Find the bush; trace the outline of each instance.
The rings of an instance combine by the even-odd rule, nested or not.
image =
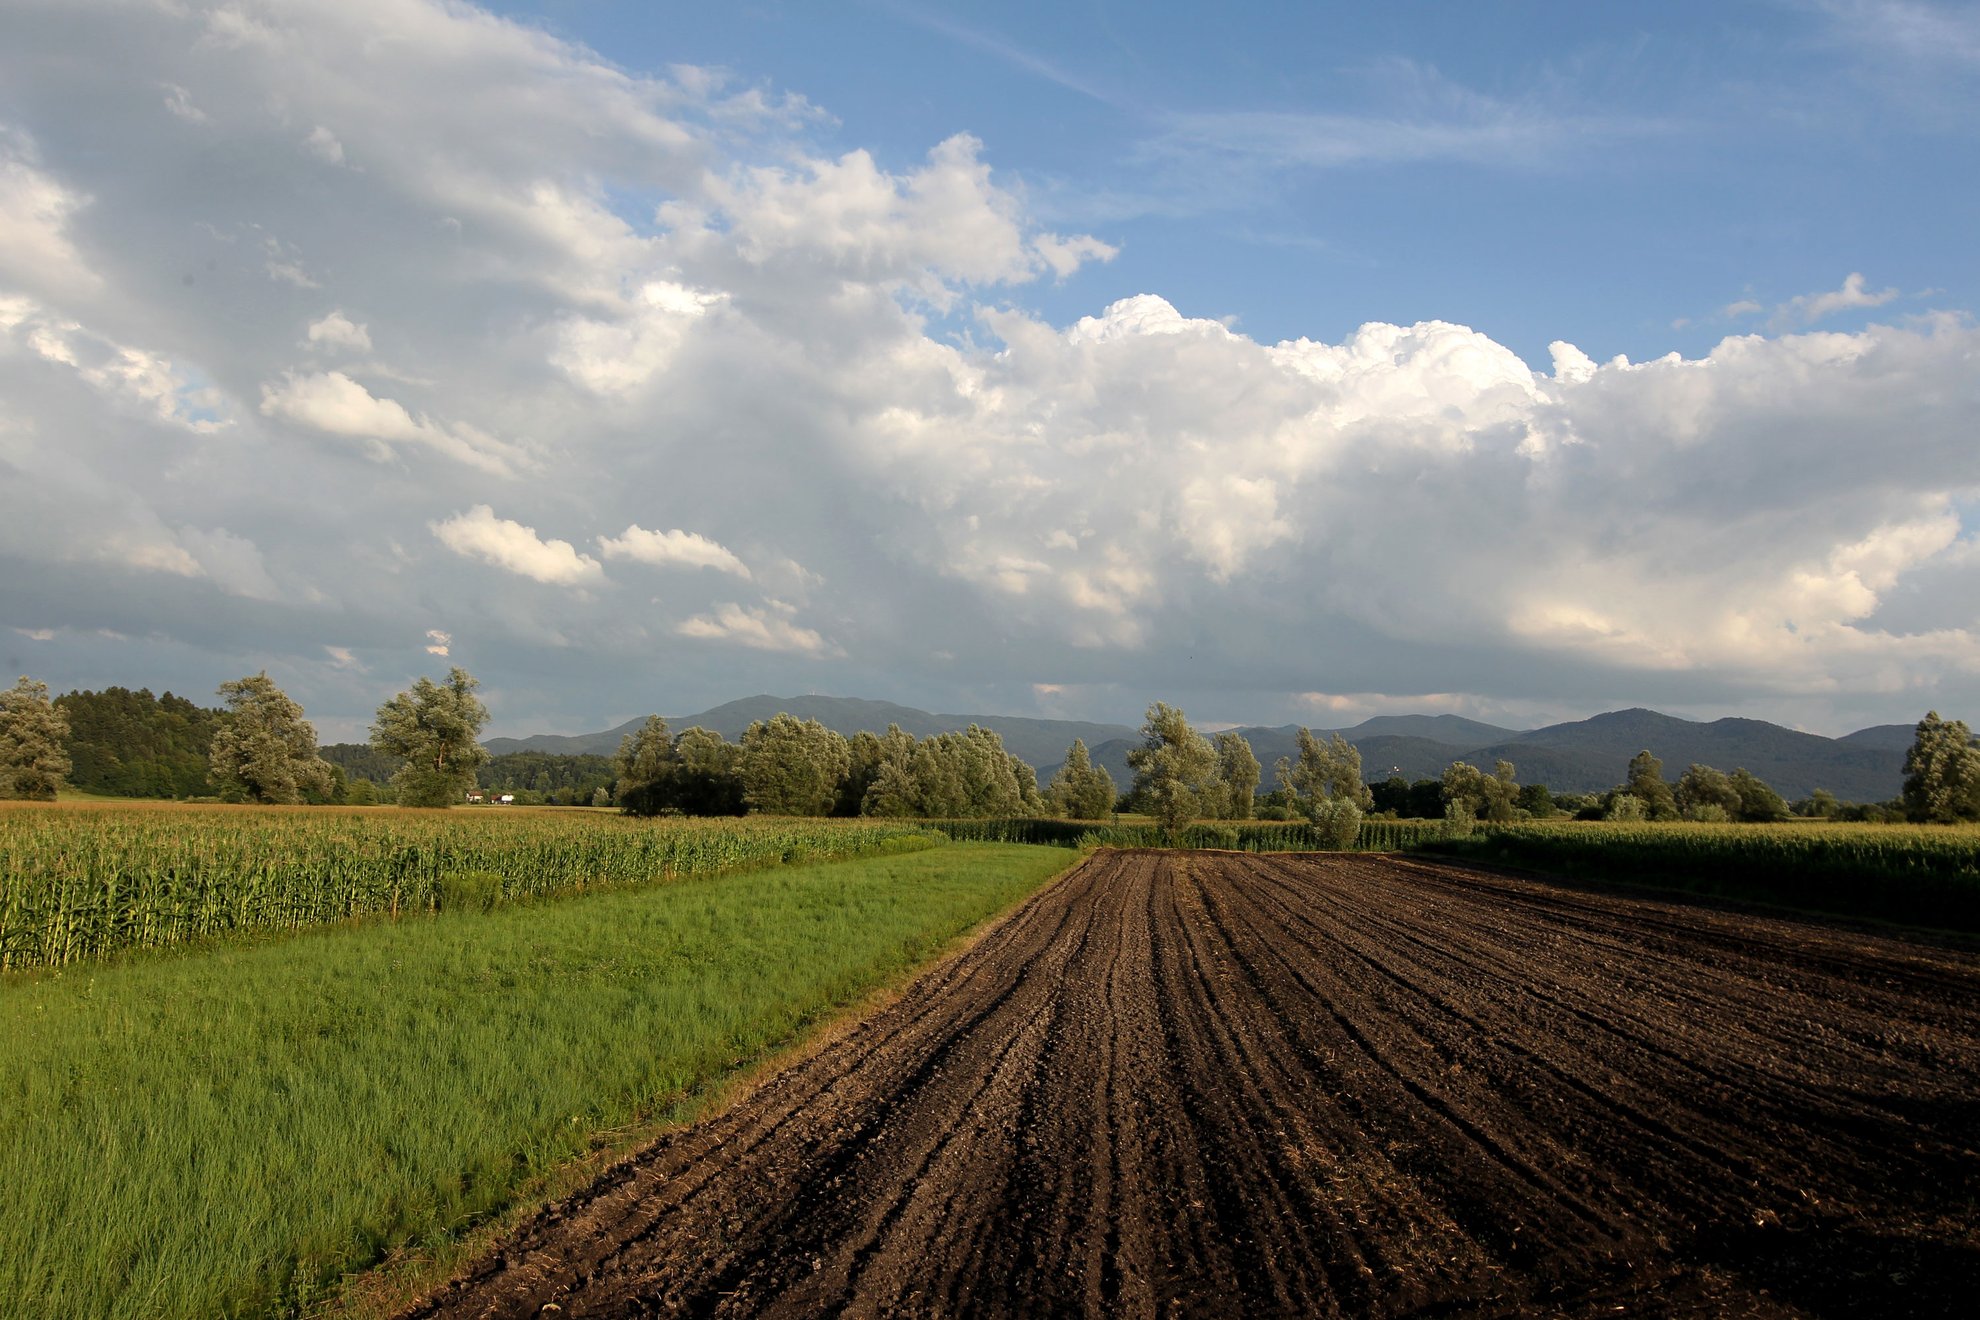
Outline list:
[[[1361,829],[1363,814],[1360,809],[1350,798],[1337,797],[1317,802],[1312,811],[1312,823],[1323,847],[1334,850],[1353,849]]]
[[[1602,819],[1614,822],[1640,822],[1646,819],[1646,810],[1642,799],[1632,793],[1618,792],[1612,797]]]
[[[1472,833],[1475,823],[1475,817],[1469,806],[1461,800],[1454,799],[1445,805],[1444,816],[1445,824],[1444,837],[1466,837]]]
[[[1692,806],[1685,812],[1685,818],[1693,822],[1722,824],[1730,821],[1731,817],[1724,807],[1716,803],[1700,803]]]

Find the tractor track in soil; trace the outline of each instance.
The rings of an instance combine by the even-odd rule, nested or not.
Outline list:
[[[1579,891],[1479,869],[1391,856],[1099,852],[831,1047],[792,1066],[722,1115],[662,1140],[538,1215],[407,1317],[762,1315],[1965,1316],[1980,1293],[1980,956],[1818,925]]]

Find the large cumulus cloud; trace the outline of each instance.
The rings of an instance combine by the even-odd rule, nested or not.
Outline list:
[[[808,103],[700,69],[647,77],[473,8],[414,0],[164,5],[72,0],[12,7],[0,26],[0,614],[8,657],[60,684],[130,681],[195,688],[268,664],[340,735],[425,663],[430,631],[484,679],[505,728],[573,727],[770,688],[862,692],[942,705],[1089,698],[1115,717],[1159,693],[1223,693],[1234,718],[1286,718],[1348,694],[1584,707],[1631,700],[1755,709],[1825,725],[1974,700],[1980,566],[1966,522],[1980,486],[1980,336],[1963,317],[1724,341],[1703,359],[1596,363],[1566,343],[1540,372],[1481,332],[1454,324],[1368,325],[1342,343],[1260,343],[1146,293],[1057,326],[1025,309],[1026,290],[1113,255],[1105,237],[1047,232],[992,167],[996,148],[958,131],[895,167],[835,145]]]

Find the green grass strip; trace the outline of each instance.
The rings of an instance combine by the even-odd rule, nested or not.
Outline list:
[[[587,1151],[595,1134],[656,1118],[830,1011],[885,983],[1068,865],[1062,849],[962,844],[909,854],[800,866],[382,925],[314,930],[285,941],[73,968],[0,987],[0,1315],[201,1317],[285,1313],[312,1303],[343,1276],[406,1244],[436,1245],[512,1205],[523,1185]]]

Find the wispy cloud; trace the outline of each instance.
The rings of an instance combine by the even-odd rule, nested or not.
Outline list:
[[[1980,11],[1969,5],[1954,7],[1924,3],[1919,0],[1815,0],[1811,7],[1831,20],[1839,36],[1857,50],[1897,56],[1923,64],[1961,65],[1980,70]]]
[[[889,11],[902,20],[990,56],[1025,73],[1101,104],[1123,111],[1139,112],[1141,107],[1134,101],[1002,37],[940,15],[900,6],[889,6]]]

